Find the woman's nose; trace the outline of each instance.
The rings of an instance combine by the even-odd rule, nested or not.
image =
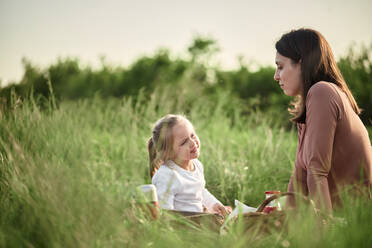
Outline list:
[[[279,74],[277,70],[276,70],[274,74],[274,79],[275,81],[279,81]]]

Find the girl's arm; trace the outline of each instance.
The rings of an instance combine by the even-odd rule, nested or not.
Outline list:
[[[152,184],[155,185],[157,192],[158,200],[160,208],[171,210],[174,210],[175,185],[175,177],[173,173],[170,169],[166,168],[160,168],[155,174],[152,179]]]
[[[220,201],[219,201],[205,188],[204,187],[202,194],[203,192],[203,197],[202,204],[209,210],[213,210],[213,206],[217,203],[221,204],[222,205]]]
[[[225,216],[231,213],[232,212],[232,208],[229,206],[225,206],[219,201],[206,189],[204,189],[203,192],[203,205],[207,207],[207,209],[211,212],[220,214]]]
[[[208,190],[204,187],[202,191],[202,204],[209,210],[213,210],[213,206],[217,203],[221,204]],[[202,163],[197,159],[196,160],[195,158],[194,163],[200,171],[203,179],[204,181],[204,168]]]
[[[219,201],[204,187],[202,191],[202,204],[211,212],[216,212],[225,215],[231,212],[231,207],[227,207],[227,208]],[[202,163],[198,160],[196,159],[195,161],[202,174],[203,179],[204,181],[204,169]]]

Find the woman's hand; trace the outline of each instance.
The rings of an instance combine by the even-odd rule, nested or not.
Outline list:
[[[225,206],[219,203],[215,203],[217,204],[213,205],[212,210],[217,213],[222,215],[225,216],[231,213],[232,209],[230,206]]]

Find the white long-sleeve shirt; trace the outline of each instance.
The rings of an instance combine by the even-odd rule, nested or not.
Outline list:
[[[194,171],[185,170],[170,160],[164,165],[160,166],[160,167],[152,178],[152,184],[156,186],[159,203],[159,206],[164,209],[173,210],[195,212],[203,212],[203,204],[208,210],[212,210],[213,204],[220,203],[205,187],[205,183],[203,167],[202,163],[197,159],[192,160],[195,168]]]

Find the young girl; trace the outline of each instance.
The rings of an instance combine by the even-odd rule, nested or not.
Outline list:
[[[205,187],[205,182],[202,162],[198,160],[200,149],[200,141],[194,130],[192,124],[184,117],[180,115],[167,115],[156,122],[152,132],[152,137],[148,140],[148,145],[150,165],[150,175],[152,178],[152,183],[156,186],[160,207],[165,209],[192,212],[203,212],[204,207],[210,212],[219,213],[225,215],[231,210],[221,204]]]

